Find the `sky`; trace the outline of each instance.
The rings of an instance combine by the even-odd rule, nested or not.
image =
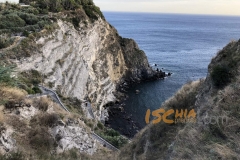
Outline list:
[[[133,12],[145,12],[166,13],[171,13],[192,14],[200,14],[221,15],[235,15],[240,16],[240,0],[94,0],[94,3],[98,6],[99,6],[102,11]]]

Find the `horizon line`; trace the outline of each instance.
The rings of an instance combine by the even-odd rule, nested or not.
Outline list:
[[[229,14],[223,15],[225,14],[210,14],[194,13],[178,13],[162,12],[146,12],[142,11],[144,12],[138,11],[116,11],[104,10],[100,10],[103,12],[108,12],[123,13],[139,13],[154,14],[162,14],[177,15],[194,15],[198,16],[196,15],[201,16],[219,16],[224,17],[222,16],[229,17],[239,17],[240,19],[240,15],[236,15],[232,14],[234,15]]]

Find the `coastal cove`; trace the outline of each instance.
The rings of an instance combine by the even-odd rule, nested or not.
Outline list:
[[[106,20],[117,29],[120,35],[124,37],[133,38],[138,44],[140,49],[144,50],[148,58],[149,62],[154,69],[160,68],[167,73],[169,72],[173,73],[173,75],[164,79],[151,82],[146,82],[132,85],[127,91],[128,98],[123,103],[124,112],[122,112],[118,109],[119,105],[113,110],[114,114],[110,114],[109,120],[108,122],[110,126],[126,136],[133,137],[135,133],[146,125],[144,120],[147,109],[155,110],[159,108],[163,102],[173,95],[181,86],[190,81],[196,80],[207,76],[207,68],[209,63],[219,50],[223,48],[225,44],[233,40],[237,40],[240,36],[240,17],[217,16],[197,15],[185,15],[163,14],[131,13],[122,13],[104,12]],[[136,94],[136,90],[140,90],[140,94]]]
[[[192,2],[184,1],[184,12],[173,12],[169,9],[176,5],[180,7],[178,1],[167,2],[171,7],[167,7],[163,5],[165,1],[147,2],[131,1],[112,1],[106,2],[94,0],[22,0],[17,3],[5,2],[0,0],[0,145],[0,160],[24,159],[45,160],[83,160],[161,160],[172,159],[176,160],[187,159],[239,159],[240,155],[240,41],[240,12],[236,8],[240,2],[224,3],[224,9],[218,8],[223,15],[233,14],[238,16],[190,15],[178,14],[143,13],[149,3],[153,7],[147,12],[153,12],[157,6],[157,12],[162,11],[161,6],[169,11],[164,13],[194,13],[196,12],[185,12],[189,9],[196,11],[197,7],[190,7]],[[204,2],[198,14],[207,14],[207,6],[212,12],[208,14],[215,14],[217,8],[208,6],[212,3],[217,5],[220,2]],[[139,5],[143,5],[138,13],[134,11]],[[114,12],[101,12],[105,7]],[[128,8],[132,8],[127,13],[123,11]]]

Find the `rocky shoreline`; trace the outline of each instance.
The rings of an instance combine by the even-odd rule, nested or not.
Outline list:
[[[105,121],[105,126],[112,128],[116,130],[123,135],[129,138],[133,138],[134,136],[142,127],[138,122],[133,120],[132,118],[133,114],[127,113],[124,109],[125,105],[125,101],[129,98],[128,93],[129,89],[130,89],[132,84],[137,83],[143,83],[147,81],[152,81],[164,79],[164,78],[172,75],[172,73],[167,73],[162,71],[157,68],[156,71],[153,71],[153,76],[141,80],[137,80],[129,79],[131,80],[126,80],[119,84],[117,88],[117,92],[115,94],[116,98],[117,96],[117,101],[114,103],[109,104],[105,107],[108,111],[108,120]],[[121,119],[121,124],[116,124],[116,119]],[[136,90],[136,94],[137,94],[141,91],[137,90]]]

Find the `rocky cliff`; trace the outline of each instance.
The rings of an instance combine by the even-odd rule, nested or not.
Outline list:
[[[69,17],[68,13],[61,13],[50,15],[49,16],[56,18],[56,28],[49,33],[45,30],[42,30],[38,36],[29,38],[21,41],[27,41],[24,45],[28,50],[22,51],[24,56],[17,57],[14,55],[11,61],[17,64],[19,71],[22,72],[30,70],[36,70],[44,77],[43,81],[43,85],[52,88],[65,97],[75,97],[81,100],[89,100],[93,106],[96,117],[100,118],[103,106],[116,100],[114,93],[116,93],[116,86],[126,81],[136,81],[152,78],[155,73],[149,66],[147,58],[144,52],[140,50],[134,40],[122,38],[118,34],[115,28],[110,25],[104,18],[98,17],[98,19],[93,21],[86,15],[83,9],[77,11],[76,14],[81,15],[81,21],[75,26],[71,22],[64,20]],[[23,42],[18,45],[23,45]]]
[[[48,0],[44,1],[23,0],[22,2],[31,4],[27,8],[12,4],[0,4],[0,72],[5,76],[0,76],[0,153],[5,155],[0,155],[0,159],[3,157],[14,156],[19,157],[16,159],[24,159],[17,151],[23,154],[23,157],[30,157],[30,159],[47,159],[52,156],[59,159],[84,157],[85,154],[91,155],[91,159],[108,159],[110,151],[102,146],[107,144],[91,135],[93,130],[113,143],[119,148],[128,141],[115,131],[105,127],[98,121],[107,119],[107,114],[105,106],[114,102],[121,96],[118,95],[122,85],[128,84],[133,82],[158,78],[164,76],[164,73],[153,71],[149,64],[145,53],[139,49],[137,44],[131,39],[126,39],[119,36],[115,28],[108,23],[104,18],[98,7],[95,6],[91,0],[55,1]],[[56,91],[64,104],[70,112],[65,111],[60,109],[61,105],[54,103],[56,98],[49,99],[41,95],[35,95],[27,96],[27,94],[41,93],[40,89],[46,87]],[[13,68],[16,64],[16,72],[11,73]],[[39,87],[40,84],[45,87]]]

